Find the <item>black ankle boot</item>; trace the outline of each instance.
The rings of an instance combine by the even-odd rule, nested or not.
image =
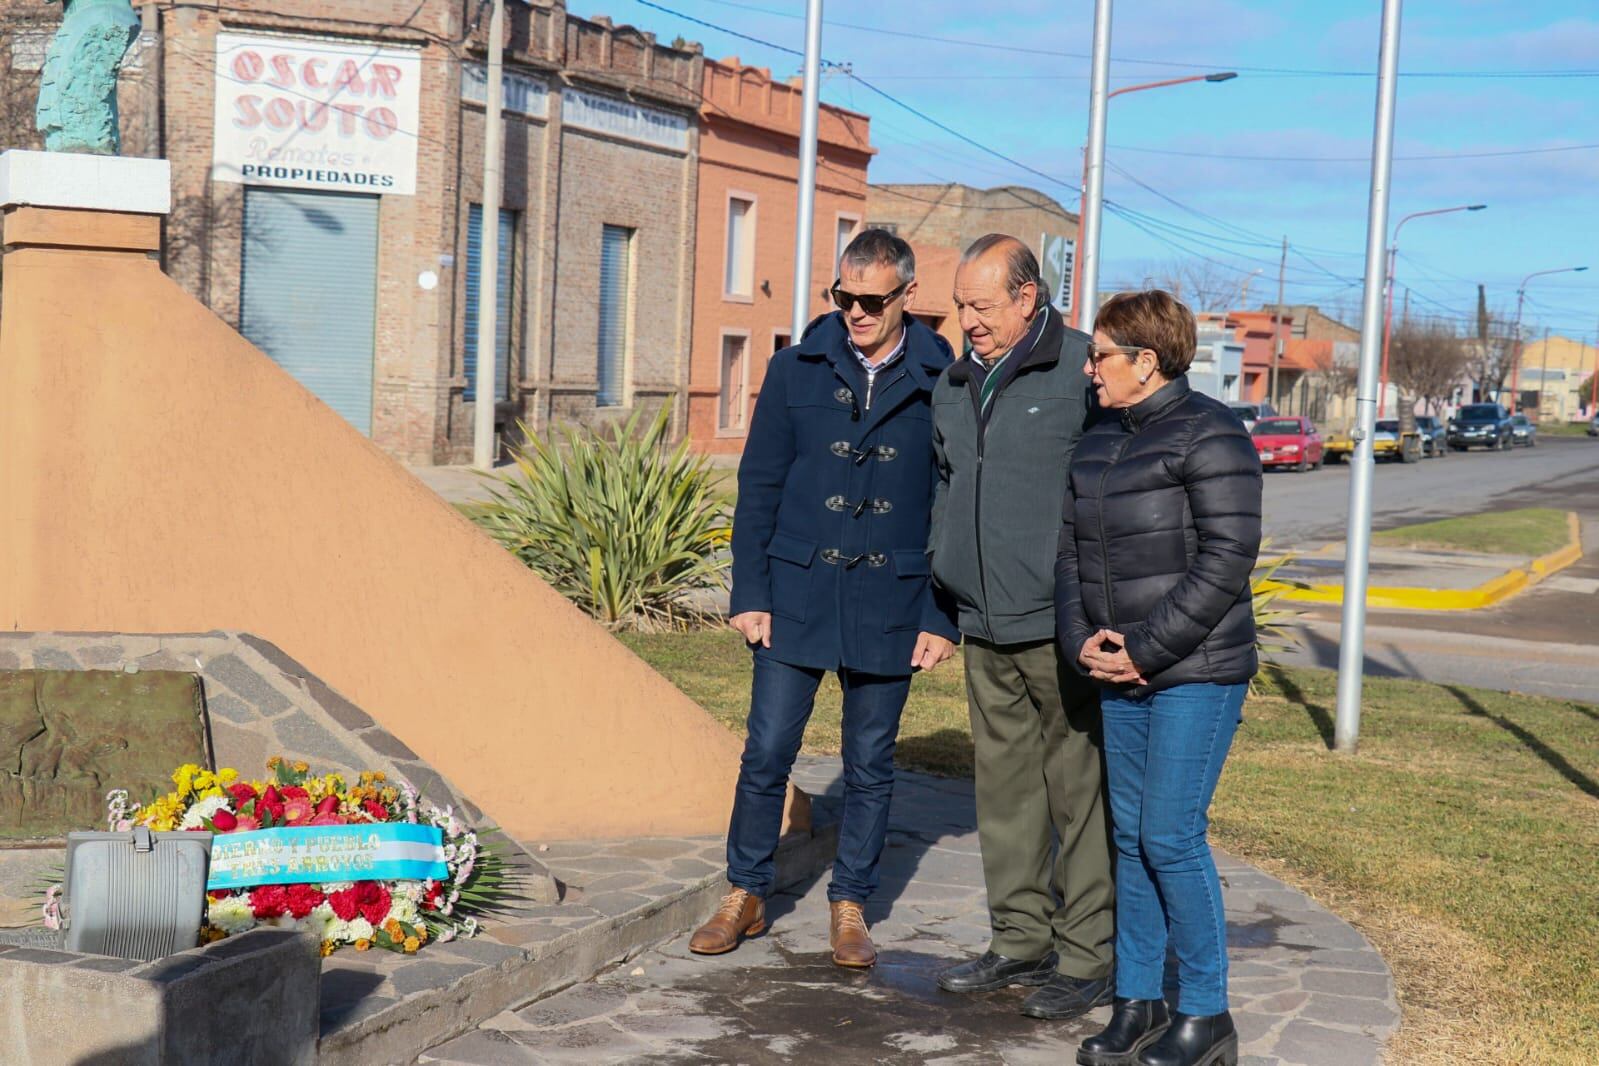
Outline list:
[[[1217,1015],[1197,1016],[1178,1012],[1173,1015],[1171,1024],[1159,1040],[1139,1053],[1134,1061],[1141,1066],[1236,1066],[1238,1058],[1238,1040],[1230,1014],[1225,1011]]]
[[[1104,1030],[1084,1041],[1077,1053],[1076,1060],[1080,1066],[1132,1066],[1139,1051],[1158,1040],[1170,1024],[1170,1014],[1165,1000],[1136,1000],[1117,997],[1114,1001],[1112,1017]]]

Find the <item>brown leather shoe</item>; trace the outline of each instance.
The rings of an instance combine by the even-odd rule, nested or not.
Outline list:
[[[830,943],[833,950],[833,960],[836,965],[854,968],[869,968],[875,964],[877,956],[875,949],[869,937],[863,913],[863,904],[846,900],[831,902]]]
[[[715,955],[730,952],[738,946],[742,937],[754,937],[765,930],[764,901],[743,889],[734,887],[724,896],[715,914],[693,934],[689,943],[690,951],[698,954]]]

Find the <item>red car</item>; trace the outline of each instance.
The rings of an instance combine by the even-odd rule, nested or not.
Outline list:
[[[1300,472],[1313,468],[1320,468],[1324,460],[1324,445],[1321,437],[1311,421],[1302,417],[1275,417],[1259,420],[1251,431],[1263,468],[1289,466]]]

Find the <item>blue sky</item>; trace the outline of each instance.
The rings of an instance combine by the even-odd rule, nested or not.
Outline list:
[[[1223,262],[1212,272],[1250,282],[1249,303],[1274,299],[1280,238],[1289,238],[1288,299],[1358,309],[1370,169],[1376,64],[1379,0],[1117,0],[1112,39],[1112,87],[1215,70],[1239,69],[1240,78],[1129,94],[1111,101],[1106,197],[1142,216],[1150,233],[1115,215],[1106,215],[1103,285],[1136,284],[1166,264],[1203,255]],[[1489,210],[1412,221],[1403,230],[1397,279],[1414,312],[1467,318],[1474,313],[1477,283],[1486,283],[1490,307],[1513,312],[1518,281],[1529,272],[1586,263],[1591,271],[1532,280],[1523,319],[1528,329],[1594,338],[1599,316],[1599,148],[1499,155],[1599,143],[1599,8],[1589,0],[1409,0],[1405,7],[1400,60],[1400,83],[1391,219],[1419,210],[1484,201]],[[883,91],[991,149],[1059,180],[1050,182],[946,133],[841,74],[824,78],[824,99],[872,115],[874,181],[960,181],[982,186],[1015,183],[1040,187],[1074,211],[1086,122],[1092,3],[1014,0],[988,8],[971,0],[829,1],[822,54]],[[707,54],[767,66],[780,78],[799,73],[800,59],[723,29],[795,49],[803,48],[803,0],[658,0],[684,18],[637,0],[599,0],[610,6],[573,9],[704,43]]]

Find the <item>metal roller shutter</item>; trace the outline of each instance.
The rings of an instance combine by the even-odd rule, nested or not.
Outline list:
[[[497,251],[496,362],[494,377],[496,402],[509,399],[509,376],[512,316],[512,281],[515,258],[515,211],[501,209]],[[468,222],[466,296],[465,301],[465,349],[463,355],[463,369],[467,381],[464,397],[467,402],[475,402],[479,293],[479,279],[481,268],[482,209],[481,204],[470,204]]]
[[[598,384],[596,406],[616,406],[624,403],[624,385],[629,299],[631,229],[607,225],[602,228],[597,374]]]
[[[371,433],[379,197],[258,187],[245,188],[241,293],[241,333],[365,435]]]

